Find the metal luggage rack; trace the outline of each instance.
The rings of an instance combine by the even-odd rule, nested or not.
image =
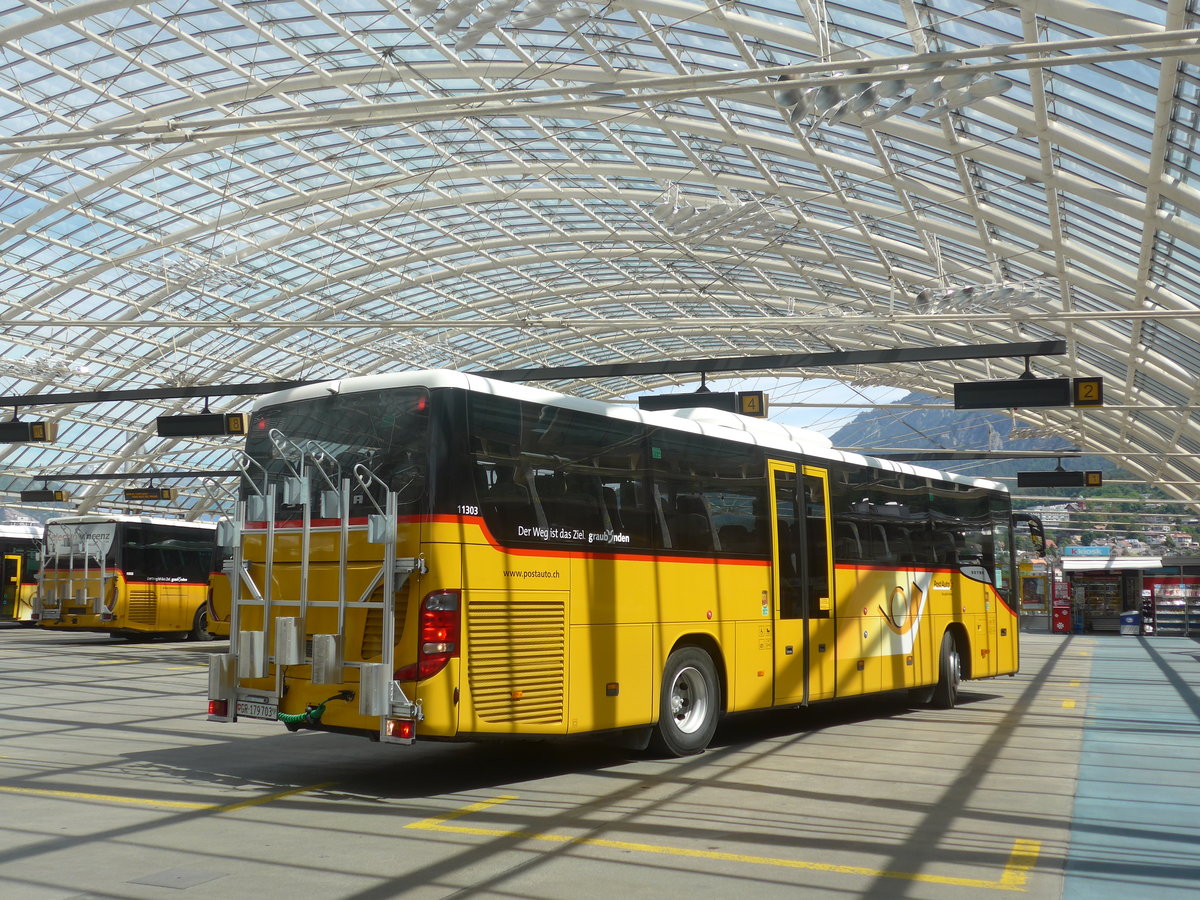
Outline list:
[[[387,717],[421,720],[420,703],[409,700],[391,674],[395,671],[395,649],[392,640],[382,641],[382,662],[345,661],[344,644],[347,607],[381,610],[383,635],[395,634],[395,593],[405,587],[410,576],[427,572],[423,557],[396,557],[398,493],[361,462],[345,477],[338,462],[313,443],[301,448],[276,429],[268,434],[288,470],[282,481],[282,502],[302,508],[300,575],[298,597],[285,600],[273,596],[277,488],[263,465],[242,453],[236,461],[248,489],[245,499],[238,501],[236,519],[219,522],[218,540],[232,551],[231,578],[230,653],[214,655],[210,664],[210,698],[230,700],[277,705],[283,693],[283,671],[286,666],[312,665],[312,684],[344,685],[346,667],[359,669],[358,709],[362,715],[380,717],[380,740],[397,741],[385,733]],[[339,521],[337,600],[314,600],[309,597],[309,572],[312,529],[312,473],[320,477],[320,517]],[[367,517],[367,540],[385,547],[381,567],[358,597],[351,601],[347,590],[351,491],[360,488],[377,512]],[[243,551],[243,536],[248,522],[265,522],[265,550],[260,587],[251,576]],[[244,632],[239,626],[242,608],[261,607],[263,623],[270,623],[273,610],[296,607],[296,615],[275,617],[273,654],[268,654],[266,630]],[[310,645],[305,624],[309,608],[337,607],[337,632],[313,634]],[[271,663],[275,665],[274,693],[239,687],[240,680],[268,677]],[[371,494],[373,484],[385,488],[382,507]],[[382,585],[382,600],[368,599]],[[252,473],[252,467],[261,473],[261,485]]]

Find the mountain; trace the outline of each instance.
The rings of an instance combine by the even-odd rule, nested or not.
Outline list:
[[[1042,452],[1073,449],[1064,439],[1050,438],[1012,437],[1014,422],[1007,413],[984,410],[924,409],[904,409],[903,404],[944,404],[944,399],[918,393],[911,393],[897,401],[897,408],[883,407],[861,413],[831,436],[834,446],[843,449],[881,450],[980,450],[998,454],[1007,451]],[[978,477],[1014,477],[1018,471],[1049,470],[1058,464],[1054,457],[1044,459],[936,460],[914,462],[945,470],[966,472]],[[1063,460],[1063,467],[1073,470],[1096,470],[1116,474],[1123,470],[1102,457],[1087,456]]]

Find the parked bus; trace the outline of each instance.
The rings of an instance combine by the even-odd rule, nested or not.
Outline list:
[[[87,515],[55,518],[46,522],[43,553],[43,565],[34,618],[43,628],[103,632],[131,639],[160,635],[186,636],[198,640],[208,639],[206,602],[215,541],[215,524],[171,519],[116,515]]]
[[[226,531],[231,551],[231,651],[211,659],[209,718],[280,720],[285,726],[358,734],[388,742],[629,731],[670,755],[697,753],[709,743],[720,715],[907,689],[915,701],[953,707],[961,680],[1013,674],[1018,668],[1018,617],[1013,597],[1013,523],[1009,494],[1001,484],[835,451],[822,436],[715,411],[646,412],[450,371],[351,378],[272,394],[256,403],[245,449],[239,517]]]
[[[0,621],[32,622],[33,602],[40,565],[42,526],[37,523],[6,523],[0,525]]]

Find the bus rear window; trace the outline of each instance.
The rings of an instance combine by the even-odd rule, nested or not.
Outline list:
[[[320,493],[338,489],[346,478],[351,484],[351,515],[367,515],[382,506],[386,490],[397,492],[400,512],[416,512],[426,494],[428,442],[429,394],[424,388],[407,388],[316,397],[264,408],[255,413],[245,449],[252,461],[242,487],[244,497],[275,486],[277,497],[277,515],[282,518],[300,517],[301,503],[284,504],[283,480],[302,472],[308,475],[313,507],[318,510]]]

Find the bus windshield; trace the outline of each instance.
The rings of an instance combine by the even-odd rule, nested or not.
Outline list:
[[[286,478],[307,475],[311,502],[319,504],[321,493],[338,489],[344,480],[350,480],[350,515],[365,515],[382,507],[385,490],[397,492],[400,512],[416,513],[426,490],[429,396],[424,388],[408,388],[319,397],[266,407],[256,412],[247,438],[246,451],[251,460],[242,487],[243,496],[276,487],[278,516],[299,517],[300,499],[282,489]]]

